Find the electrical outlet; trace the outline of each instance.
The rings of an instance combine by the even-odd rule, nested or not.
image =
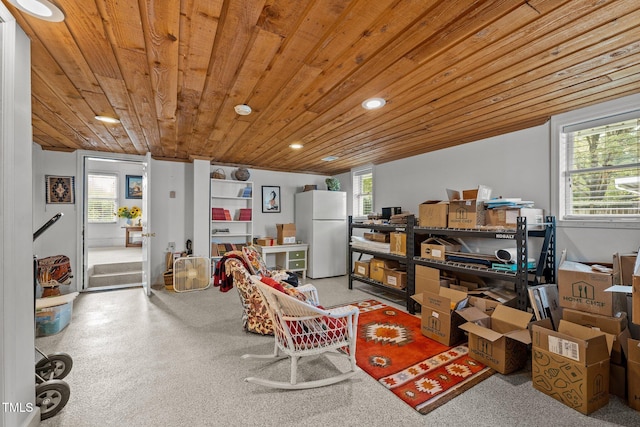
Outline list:
[[[169,252],[175,252],[175,242],[169,242],[168,244],[168,248]]]

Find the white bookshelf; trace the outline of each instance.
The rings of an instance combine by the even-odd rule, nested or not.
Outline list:
[[[253,241],[253,220],[255,213],[253,199],[254,187],[253,182],[211,178],[210,189],[211,189],[210,216],[210,228],[209,230],[211,247],[211,258],[215,261],[221,257],[213,246],[224,243],[243,244]],[[230,219],[213,219],[213,209],[223,209],[228,211]],[[251,220],[239,220],[241,209],[251,209]]]

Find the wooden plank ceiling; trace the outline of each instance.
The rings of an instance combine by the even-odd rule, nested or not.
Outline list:
[[[32,41],[33,137],[45,149],[70,151],[80,149],[136,154],[151,152],[155,158],[183,161],[194,157],[211,159],[212,163],[333,175],[367,163],[382,163],[545,123],[553,114],[640,92],[640,1],[632,0],[237,0],[56,0],[67,17],[61,24],[42,21],[22,13],[3,0]],[[368,112],[360,107],[363,99],[380,96],[388,101],[384,108]],[[93,119],[98,114],[118,117],[122,123],[108,126]],[[233,112],[236,104],[249,104],[254,113],[244,117]],[[294,151],[288,146],[299,142],[305,147]],[[333,161],[321,161],[326,155],[339,157]]]

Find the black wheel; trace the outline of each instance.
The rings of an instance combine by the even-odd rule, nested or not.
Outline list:
[[[65,381],[59,380],[50,380],[37,385],[36,388],[36,406],[40,407],[41,415],[41,420],[44,420],[54,416],[62,410],[68,401],[70,396],[70,387]]]
[[[46,356],[37,363],[35,368],[36,378],[40,377],[45,380],[64,379],[71,370],[73,363],[71,356],[65,353],[55,353]],[[39,382],[43,381],[37,380]]]

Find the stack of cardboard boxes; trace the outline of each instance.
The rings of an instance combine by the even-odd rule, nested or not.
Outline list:
[[[563,314],[559,324],[553,325],[550,319],[532,322],[532,314],[508,307],[509,300],[479,298],[471,286],[460,287],[461,282],[444,277],[439,270],[416,265],[414,299],[422,306],[422,334],[446,345],[453,345],[464,340],[466,331],[471,356],[502,373],[512,372],[523,367],[530,355],[532,366],[532,381],[534,388],[587,415],[609,402],[609,393],[628,398],[630,407],[640,411],[640,340],[633,339],[631,330],[637,330],[635,338],[640,338],[640,320],[640,257],[635,254],[627,257],[614,256],[613,269],[567,261],[562,262],[558,271],[558,302]],[[528,227],[545,222],[543,209],[505,207],[497,209],[485,209],[485,202],[491,198],[491,189],[483,186],[473,190],[457,191],[447,190],[449,201],[429,200],[419,205],[418,226],[432,228],[516,228],[518,217],[526,217]],[[460,251],[460,244],[453,239],[431,238],[421,243],[421,258],[444,261],[446,254]],[[632,303],[628,303],[626,294],[607,291],[610,286],[623,283],[633,290]],[[633,319],[627,319],[628,306],[632,306]]]
[[[628,395],[630,407],[640,410],[636,397],[640,398],[640,363],[640,349],[632,338],[628,324],[626,294],[611,291],[612,284],[620,284],[622,280],[631,280],[632,274],[627,274],[628,279],[624,279],[612,269],[597,265],[593,266],[571,261],[562,261],[558,270],[558,302],[562,310],[562,320],[555,331],[548,323],[538,322],[532,328],[532,382],[534,387],[584,414],[588,414],[608,404],[610,393],[624,398]],[[617,261],[615,254],[614,265],[620,265]]]
[[[254,239],[254,243],[261,246],[272,246],[279,245],[296,244],[296,228],[295,224],[291,223],[284,224],[276,224],[276,228],[277,234],[275,238],[271,236],[267,236]]]
[[[468,344],[471,357],[504,374],[512,372],[523,367],[528,359],[527,345],[531,342],[527,327],[533,315],[502,304],[496,301],[477,297],[471,298],[465,288],[454,284],[460,282],[449,277],[441,277],[440,270],[423,266],[416,266],[415,293],[412,298],[421,305],[421,328],[422,334],[443,344],[451,346],[465,340],[465,330],[468,334]],[[477,305],[470,306],[470,301],[475,301]]]
[[[521,216],[527,218],[527,223],[530,228],[532,224],[540,224],[544,222],[544,213],[543,209],[505,206],[493,209],[486,209],[485,202],[491,199],[492,189],[482,184],[475,189],[459,191],[447,189],[448,201],[436,200],[428,200],[418,206],[418,225],[422,227],[471,229],[487,227],[513,229],[517,227],[517,218]]]
[[[354,274],[363,277],[382,283],[390,287],[401,289],[406,288],[407,282],[407,274],[406,269],[402,267],[398,261],[379,258],[371,258],[373,259],[363,261],[359,260],[354,262]],[[364,233],[364,238],[373,242],[390,243],[390,253],[403,256],[406,256],[406,234],[397,232],[388,233],[376,232]]]
[[[379,282],[391,287],[399,289],[405,289],[407,282],[407,272],[403,269],[398,261],[379,258],[374,258],[364,261],[355,261],[354,270],[354,274],[363,277]]]
[[[501,373],[507,374],[523,368],[531,356],[533,387],[586,415],[608,404],[610,393],[622,397],[627,396],[631,407],[640,411],[640,340],[632,339],[628,324],[625,294],[606,291],[613,284],[633,281],[633,302],[640,307],[640,260],[633,268],[634,274],[629,274],[626,267],[618,276],[606,268],[565,261],[559,266],[558,283],[558,303],[562,309],[562,318],[555,329],[550,319],[532,322],[532,314],[513,308],[494,300],[474,297],[455,278],[442,276],[441,270],[419,265],[415,267],[415,294],[412,298],[421,305],[421,334],[446,345],[455,345],[467,339],[471,357]]]
[[[587,415],[609,403],[609,348],[606,335],[594,329],[561,320],[557,331],[541,325],[532,325],[532,383],[534,388]]]

